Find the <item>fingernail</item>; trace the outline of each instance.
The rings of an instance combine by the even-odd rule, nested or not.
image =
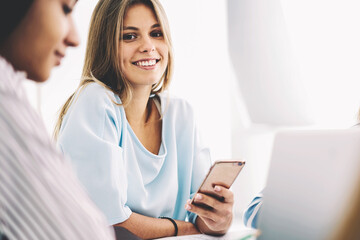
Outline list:
[[[214,189],[214,190],[218,192],[222,189],[218,186],[215,186]]]
[[[197,200],[201,200],[202,198],[203,197],[199,194],[196,194],[195,199]]]
[[[191,210],[191,206],[187,204],[185,206],[186,211],[187,210]]]

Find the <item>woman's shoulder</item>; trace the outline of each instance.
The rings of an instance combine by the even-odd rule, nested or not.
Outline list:
[[[121,111],[117,104],[121,104],[120,98],[110,90],[96,82],[92,82],[94,83],[89,83],[83,86],[76,92],[72,103],[68,112],[70,114],[92,116],[101,116],[105,114],[117,115],[121,114],[118,112]]]
[[[84,100],[90,104],[92,103],[96,104],[111,103],[109,102],[121,103],[121,101],[119,97],[113,92],[108,88],[96,82],[92,82],[85,85],[78,90],[76,98]]]
[[[109,90],[97,83],[88,83],[79,89],[76,93],[68,111],[65,116],[61,128],[60,135],[66,133],[73,138],[73,132],[78,132],[83,131],[83,133],[92,132],[101,137],[104,131],[105,130],[110,129],[112,125],[116,125],[116,129],[119,131],[121,124],[121,108],[116,105],[116,101],[115,94],[110,90]]]

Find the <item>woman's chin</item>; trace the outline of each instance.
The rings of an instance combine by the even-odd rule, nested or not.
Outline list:
[[[32,73],[28,72],[27,74],[27,78],[30,80],[37,82],[43,82],[47,81],[50,75],[50,72],[36,73]]]

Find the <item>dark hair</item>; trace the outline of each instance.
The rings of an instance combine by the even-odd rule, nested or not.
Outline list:
[[[28,11],[34,0],[6,0],[1,3],[0,12],[0,43],[2,43],[11,34],[21,21],[24,17]]]

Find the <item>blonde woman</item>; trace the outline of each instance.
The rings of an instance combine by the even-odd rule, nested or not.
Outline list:
[[[173,69],[173,57],[170,33],[166,16],[158,0],[100,0],[95,9],[92,17],[82,79],[79,87],[62,108],[55,133],[61,150],[71,158],[79,177],[93,200],[105,214],[109,224],[125,227],[142,238],[155,238],[176,235],[194,234],[199,232],[216,235],[226,233],[232,221],[233,192],[221,186],[213,186],[224,198],[223,202],[209,196],[198,194],[195,202],[204,204],[208,207],[201,207],[190,204],[188,200],[192,197],[209,169],[211,161],[208,149],[202,145],[195,125],[193,109],[182,99],[169,97],[164,92],[168,87]]]

